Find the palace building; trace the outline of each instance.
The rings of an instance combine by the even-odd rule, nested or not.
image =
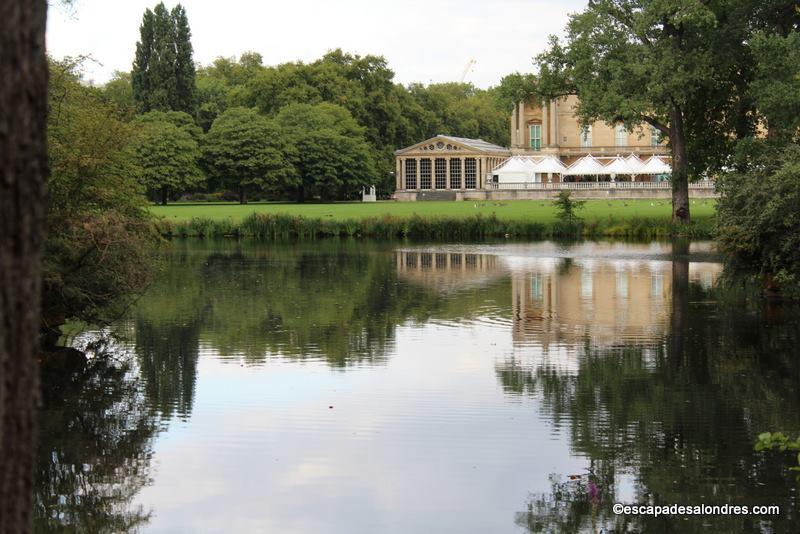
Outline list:
[[[658,130],[645,124],[628,131],[622,124],[611,125],[598,121],[584,128],[575,115],[576,97],[570,96],[553,100],[545,104],[522,102],[516,104],[510,118],[510,148],[502,147],[482,140],[440,135],[395,152],[396,200],[439,200],[539,198],[550,198],[562,189],[574,190],[586,198],[668,198],[671,194],[669,178],[671,160],[667,147]],[[691,183],[690,192],[691,196],[715,196],[713,184],[709,181]]]

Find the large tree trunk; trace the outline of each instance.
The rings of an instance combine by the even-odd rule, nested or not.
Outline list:
[[[45,29],[47,4],[45,0],[0,0],[0,534],[16,534],[30,532],[32,528],[32,500],[34,479],[37,408],[39,390],[37,357],[40,320],[40,266],[45,230],[47,157],[46,148],[47,64],[45,54]]]
[[[239,200],[241,205],[247,204],[247,194],[246,189],[244,186],[240,186],[239,189]]]
[[[689,222],[690,214],[688,184],[688,167],[686,143],[686,137],[681,109],[674,105],[670,113],[670,145],[672,153],[672,221]]]
[[[160,200],[162,205],[166,206],[168,202],[168,189],[166,186],[162,187],[160,192],[161,194],[161,198]]]

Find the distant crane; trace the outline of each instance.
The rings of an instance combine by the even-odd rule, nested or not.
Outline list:
[[[467,76],[470,70],[477,62],[475,59],[470,59],[465,68],[460,79],[460,83],[464,83]]]

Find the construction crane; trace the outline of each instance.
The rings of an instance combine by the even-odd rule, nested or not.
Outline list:
[[[467,76],[470,70],[477,62],[475,59],[470,59],[465,68],[460,79],[460,83],[464,83]]]

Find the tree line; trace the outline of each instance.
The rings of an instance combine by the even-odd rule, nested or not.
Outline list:
[[[180,4],[169,10],[161,3],[144,13],[131,72],[119,72],[100,89],[106,100],[124,112],[142,131],[136,150],[149,198],[163,203],[187,194],[196,199],[256,199],[327,200],[355,198],[362,186],[375,185],[382,196],[394,192],[394,151],[440,133],[478,138],[506,146],[509,140],[508,115],[513,102],[500,87],[484,90],[462,83],[400,85],[384,57],[351,55],[337,48],[312,63],[293,62],[266,67],[260,54],[246,51],[238,58],[219,58],[209,65],[196,67],[192,58],[191,32],[186,11]]]

